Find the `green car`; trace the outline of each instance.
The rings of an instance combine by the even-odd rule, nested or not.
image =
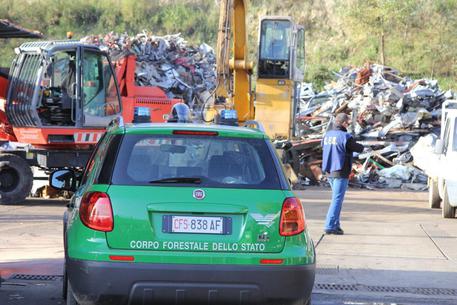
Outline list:
[[[307,231],[303,206],[291,189],[280,162],[267,136],[257,129],[214,125],[176,124],[113,125],[100,140],[80,180],[72,170],[56,170],[50,177],[51,185],[59,189],[76,190],[64,217],[65,272],[64,289],[68,304],[309,304],[315,276],[315,252],[313,242]]]

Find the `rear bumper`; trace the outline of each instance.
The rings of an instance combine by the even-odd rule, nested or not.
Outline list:
[[[453,207],[457,207],[457,180],[446,180],[446,187],[445,191],[447,191],[448,195],[449,204]],[[442,199],[444,197],[443,195]]]
[[[267,304],[275,301],[282,300],[286,303],[301,299],[308,299],[311,295],[315,274],[315,265],[279,266],[212,265],[188,265],[102,262],[67,259],[66,265],[68,276],[76,298],[81,305],[98,304],[222,304],[226,303],[245,304]]]

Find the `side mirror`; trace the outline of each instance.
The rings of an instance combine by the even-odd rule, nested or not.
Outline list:
[[[274,142],[275,148],[278,149],[287,150],[293,147],[292,143],[289,141],[276,141],[278,142]]]
[[[442,154],[444,150],[444,141],[441,139],[437,139],[435,143],[434,149],[434,153],[437,154]]]
[[[77,179],[74,171],[73,171],[69,169],[61,169],[63,170],[58,170],[51,173],[49,180],[49,184],[54,188],[58,190],[63,190],[70,191],[74,192],[76,189],[76,185]]]

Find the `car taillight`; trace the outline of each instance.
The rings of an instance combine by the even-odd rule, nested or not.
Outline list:
[[[112,260],[117,261],[134,261],[134,256],[121,256],[115,255],[111,255],[108,257]]]
[[[290,236],[298,234],[305,230],[305,217],[302,205],[299,199],[294,197],[290,197],[285,200],[283,204],[281,215],[280,226],[280,236]]]
[[[113,231],[113,216],[111,202],[109,197],[106,193],[100,192],[89,192],[84,195],[82,199],[79,211],[81,221],[88,227],[95,230],[106,232]]]
[[[272,264],[274,265],[283,264],[284,260],[285,259],[261,259],[260,262],[262,264]]]

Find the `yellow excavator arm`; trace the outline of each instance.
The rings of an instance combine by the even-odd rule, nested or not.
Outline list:
[[[254,64],[248,60],[246,21],[246,1],[242,0],[220,0],[220,14],[217,45],[217,80],[216,97],[225,99],[227,105],[234,108],[238,114],[239,121],[242,122],[253,119],[254,115],[254,109],[253,94],[251,94],[250,81]]]

